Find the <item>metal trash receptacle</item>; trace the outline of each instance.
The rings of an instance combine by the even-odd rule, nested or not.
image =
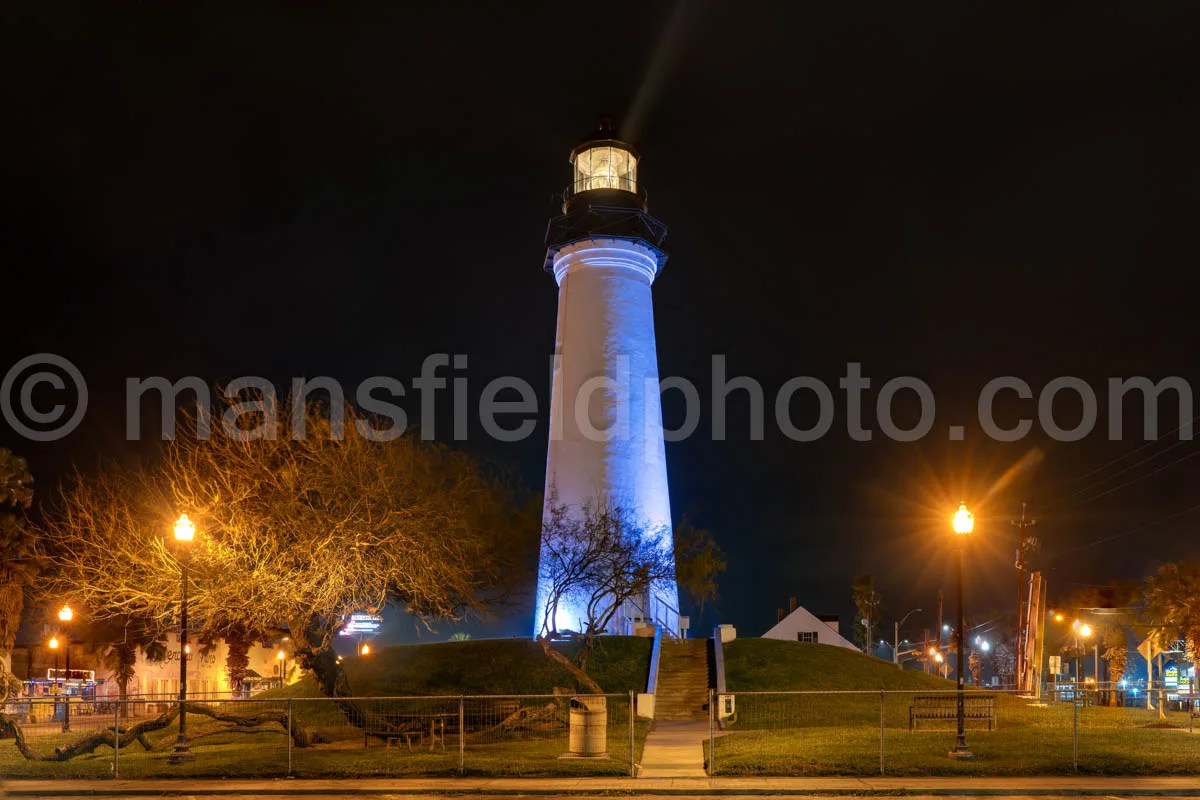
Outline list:
[[[571,698],[569,709],[569,756],[579,758],[607,758],[607,715],[606,698],[602,696],[576,696]]]

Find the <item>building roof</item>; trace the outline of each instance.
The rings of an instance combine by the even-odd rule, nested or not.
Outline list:
[[[818,630],[822,642],[851,649],[858,650],[858,647],[843,637],[824,621],[800,605],[795,610],[791,612],[764,634],[761,638],[793,639],[795,630],[805,629]]]

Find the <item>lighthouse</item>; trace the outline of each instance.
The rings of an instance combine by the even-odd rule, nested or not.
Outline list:
[[[548,223],[545,266],[559,287],[544,514],[556,503],[573,515],[596,503],[619,507],[647,535],[662,537],[662,545],[671,549],[671,520],[662,421],[651,287],[668,259],[662,248],[667,228],[647,212],[646,193],[639,177],[640,156],[631,144],[619,140],[607,117],[596,133],[569,153],[573,179],[564,194],[562,213]],[[611,632],[626,632],[638,618],[665,627],[670,634],[679,632],[678,589],[673,581],[654,586],[648,597],[615,615]],[[558,630],[579,630],[584,614],[568,602],[559,605],[554,621]],[[543,632],[546,588],[539,580],[533,635]]]

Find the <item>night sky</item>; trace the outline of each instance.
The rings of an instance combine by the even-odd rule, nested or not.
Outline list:
[[[32,352],[66,356],[87,376],[92,402],[83,424],[62,442],[30,444],[0,422],[0,444],[27,456],[44,495],[71,465],[152,455],[154,442],[125,442],[122,392],[126,376],[268,377],[333,376],[349,385],[384,374],[409,384],[427,353],[466,353],[471,393],[499,374],[529,380],[546,410],[558,291],[543,267],[545,226],[570,175],[567,155],[607,112],[639,147],[651,212],[669,226],[669,264],[654,286],[660,373],[694,380],[704,402],[699,433],[667,448],[673,511],[713,530],[730,558],[720,598],[701,625],[730,621],[751,636],[765,631],[789,596],[850,623],[850,584],[856,573],[876,573],[890,613],[925,608],[909,625],[931,625],[950,550],[948,516],[962,499],[980,512],[970,577],[970,614],[1015,606],[1014,517],[1026,499],[1043,541],[1052,599],[1085,584],[1144,576],[1165,560],[1200,556],[1199,444],[1141,446],[1141,409],[1133,404],[1126,442],[1106,441],[1104,402],[1096,432],[1079,442],[1055,443],[1038,430],[1019,443],[988,442],[974,422],[977,392],[991,378],[1014,374],[1038,389],[1054,376],[1080,376],[1103,395],[1108,377],[1200,375],[1195,317],[1200,125],[1200,9],[1193,4],[854,4],[687,2],[612,5],[441,3],[211,9],[23,3],[4,12],[0,236],[4,304],[0,370]],[[877,387],[892,376],[915,375],[932,385],[939,405],[933,433],[916,443],[850,440],[838,381],[852,361],[874,382],[863,403],[872,420]],[[839,410],[832,432],[816,443],[790,442],[771,421],[775,390],[791,376],[814,375],[834,388]],[[766,438],[749,441],[746,393],[730,395],[728,440],[710,440],[712,355],[767,389]],[[533,491],[543,484],[547,428],[544,412],[535,437],[509,446],[486,441],[476,427],[463,447],[516,466]],[[523,612],[474,631],[525,633],[530,616]],[[449,440],[449,393],[439,395],[439,438]],[[665,415],[672,428],[683,418],[677,393],[665,396]],[[1164,400],[1160,433],[1179,425],[1178,408]],[[1034,402],[1009,399],[1002,412],[1033,417]],[[1079,416],[1067,395],[1055,408],[1065,426]],[[792,409],[799,424],[816,406],[799,398]],[[966,425],[966,441],[949,442],[949,425]],[[914,411],[901,395],[896,420]]]

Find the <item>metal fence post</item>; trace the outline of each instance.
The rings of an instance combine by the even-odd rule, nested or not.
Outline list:
[[[710,777],[716,775],[715,764],[715,719],[717,712],[716,705],[714,701],[714,691],[710,687],[709,692],[709,764],[708,773]]]
[[[882,689],[880,692],[880,771],[881,775],[886,774],[885,765],[885,693]]]
[[[119,733],[119,726],[121,705],[119,700],[114,703],[114,721],[113,736],[114,746],[113,769],[114,779],[119,779],[119,750],[120,746]]]
[[[465,702],[464,697],[460,695],[459,701],[458,716],[459,761],[458,770],[460,776],[464,774],[465,768]]]
[[[1073,699],[1073,770],[1078,773],[1079,753],[1079,692],[1075,691]]]
[[[290,778],[292,771],[293,726],[293,700],[290,696],[287,700],[287,774]]]
[[[635,752],[635,731],[636,699],[634,690],[629,690],[629,723],[628,727],[629,733],[629,775],[631,778],[636,777]]]

